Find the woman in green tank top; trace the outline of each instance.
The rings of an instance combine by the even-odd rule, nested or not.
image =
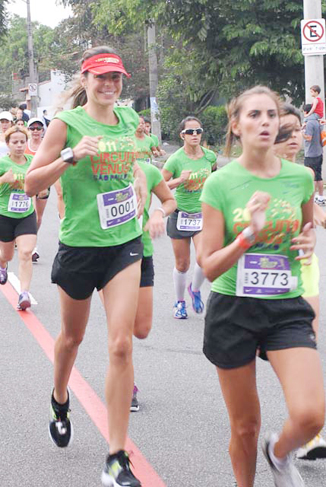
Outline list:
[[[114,107],[122,91],[122,74],[128,76],[121,59],[113,50],[103,45],[85,52],[82,62],[80,81],[72,88],[73,109],[59,113],[49,126],[43,141],[34,159],[26,181],[27,194],[32,195],[51,185],[60,177],[65,205],[65,216],[61,222],[59,250],[52,267],[52,282],[57,283],[61,302],[62,328],[55,345],[54,376],[54,387],[51,399],[52,416],[49,427],[51,439],[59,447],[67,447],[72,441],[72,425],[69,413],[70,407],[67,385],[79,346],[84,336],[90,310],[91,298],[94,288],[102,289],[107,319],[110,363],[106,380],[106,395],[110,441],[109,452],[102,475],[103,486],[118,485],[137,487],[141,485],[130,469],[128,456],[125,450],[130,405],[133,388],[132,337],[137,307],[142,253],[141,230],[137,218],[142,213],[147,196],[146,179],[136,162],[135,130],[138,124],[138,114],[129,107]]]
[[[263,444],[263,452],[270,466],[275,485],[303,487],[305,483],[291,461],[291,452],[313,438],[323,427],[325,404],[322,371],[312,324],[314,313],[311,307],[301,296],[303,292],[300,273],[300,260],[312,257],[315,241],[313,225],[313,179],[307,169],[275,156],[274,143],[279,130],[281,105],[277,95],[266,87],[259,86],[246,91],[230,103],[227,150],[236,139],[242,147],[242,155],[209,177],[202,192],[203,227],[199,260],[208,279],[213,282],[205,319],[204,354],[216,366],[231,425],[230,454],[237,485],[253,487],[255,478],[258,440],[260,428],[260,406],[256,383],[256,352],[265,353],[281,384],[289,412],[289,416],[279,436],[275,433],[267,435]]]

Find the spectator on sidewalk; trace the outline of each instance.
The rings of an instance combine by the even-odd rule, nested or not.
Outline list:
[[[326,204],[326,199],[323,195],[322,165],[323,161],[323,149],[321,141],[321,128],[318,115],[314,113],[310,114],[312,106],[311,104],[307,104],[303,107],[305,119],[305,126],[303,131],[304,143],[304,165],[313,169],[315,176],[315,190],[317,193],[315,197],[315,201],[317,204],[324,205]]]

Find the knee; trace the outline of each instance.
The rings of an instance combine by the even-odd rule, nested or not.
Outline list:
[[[81,343],[82,343],[84,335],[64,335],[63,333],[62,338],[66,349],[73,351],[77,348],[78,348]]]
[[[260,430],[260,417],[254,417],[250,418],[244,419],[234,422],[231,427],[232,431],[232,435],[237,437],[240,441],[245,443],[255,441],[257,443]]]
[[[305,409],[296,411],[292,416],[292,420],[293,420],[297,428],[301,431],[305,431],[307,435],[313,437],[319,433],[324,426],[325,418],[325,409],[322,405],[317,407],[315,406],[311,406]]]
[[[139,327],[135,326],[134,331],[134,336],[137,338],[142,340],[147,338],[150,332],[151,328],[151,326],[144,325]]]
[[[31,260],[32,256],[32,252],[31,250],[21,249],[19,251],[19,260],[22,261],[26,262],[30,260]]]
[[[132,355],[132,338],[120,336],[110,341],[109,348],[109,352],[110,362],[127,362],[131,359]]]
[[[176,268],[179,272],[184,273],[188,271],[190,265],[190,261],[188,259],[184,258],[178,258],[180,259],[176,259]]]

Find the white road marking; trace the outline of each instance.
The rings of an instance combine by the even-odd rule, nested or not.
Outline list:
[[[14,273],[15,272],[9,272],[8,275],[8,279],[11,284],[18,294],[20,294],[20,282],[18,278]],[[30,292],[29,291],[29,295],[31,299],[31,303],[34,305],[35,305],[39,304],[37,302]]]

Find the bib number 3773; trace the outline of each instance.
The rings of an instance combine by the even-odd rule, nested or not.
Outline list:
[[[258,296],[265,297],[278,295],[290,292],[297,287],[297,278],[292,276],[289,261],[287,257],[282,255],[260,254],[255,254],[245,253],[239,260],[237,274],[237,296]]]
[[[125,223],[136,217],[137,211],[137,199],[132,184],[123,189],[102,193],[97,195],[97,199],[101,228],[106,229],[111,228]]]

